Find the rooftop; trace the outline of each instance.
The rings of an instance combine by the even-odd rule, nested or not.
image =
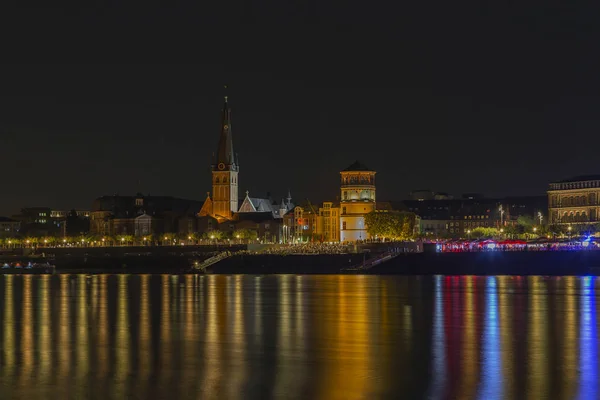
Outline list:
[[[355,162],[341,172],[358,171],[373,171],[373,170],[369,168],[364,164],[357,160]]]
[[[600,175],[579,175],[581,176],[577,176],[559,181],[553,183],[570,183],[574,182],[593,181],[600,180]]]

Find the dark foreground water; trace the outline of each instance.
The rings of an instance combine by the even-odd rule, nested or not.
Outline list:
[[[1,346],[0,399],[49,399],[271,399],[550,399],[600,399],[597,296],[600,279],[589,277],[439,277],[317,276],[190,276],[62,275],[58,276],[0,276],[0,340]]]

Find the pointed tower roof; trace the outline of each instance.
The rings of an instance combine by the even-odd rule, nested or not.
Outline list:
[[[346,172],[353,171],[351,172],[358,171],[373,171],[373,170],[369,168],[364,164],[357,160],[355,162],[348,167],[343,170],[342,172]]]
[[[226,95],[222,112],[221,131],[217,151],[216,164],[224,164],[227,166],[236,165],[235,154],[233,149],[233,145],[231,129],[231,110],[228,103],[228,98]]]

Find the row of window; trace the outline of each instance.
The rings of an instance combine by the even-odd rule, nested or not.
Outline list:
[[[550,185],[552,190],[559,190],[580,189],[600,187],[600,181],[596,180],[597,181],[580,182],[558,183]]]
[[[215,178],[215,182],[216,184],[223,183],[228,183],[227,181],[227,177],[223,177],[221,180],[218,176]],[[232,175],[231,182],[233,184],[237,184],[237,177],[233,176]]]
[[[557,196],[551,196],[551,203],[553,207],[561,207],[580,206],[588,204],[592,205],[596,203],[596,193],[591,193],[585,197],[585,195],[564,197],[559,199]],[[587,197],[587,202],[585,201]]]

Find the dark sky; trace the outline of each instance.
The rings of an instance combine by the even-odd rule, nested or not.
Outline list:
[[[492,196],[543,194],[549,181],[579,174],[599,173],[598,140],[600,130],[599,13],[595,6],[563,1],[390,1],[386,2],[294,0],[240,1],[140,2],[138,8],[122,9],[111,3],[87,1],[96,8],[81,8],[76,1],[70,9],[42,8],[2,9],[1,16],[0,141],[2,164],[0,215],[9,214],[24,206],[47,206],[64,209],[89,208],[93,199],[103,194],[132,194],[140,189],[145,193],[203,199],[210,188],[209,163],[217,144],[224,83],[228,84],[233,118],[234,145],[241,161],[240,190],[259,196],[269,191],[279,198],[290,188],[294,198],[335,199],[339,191],[339,171],[358,158],[378,172],[378,199],[403,199],[411,189],[427,188],[454,193],[479,192]]]

